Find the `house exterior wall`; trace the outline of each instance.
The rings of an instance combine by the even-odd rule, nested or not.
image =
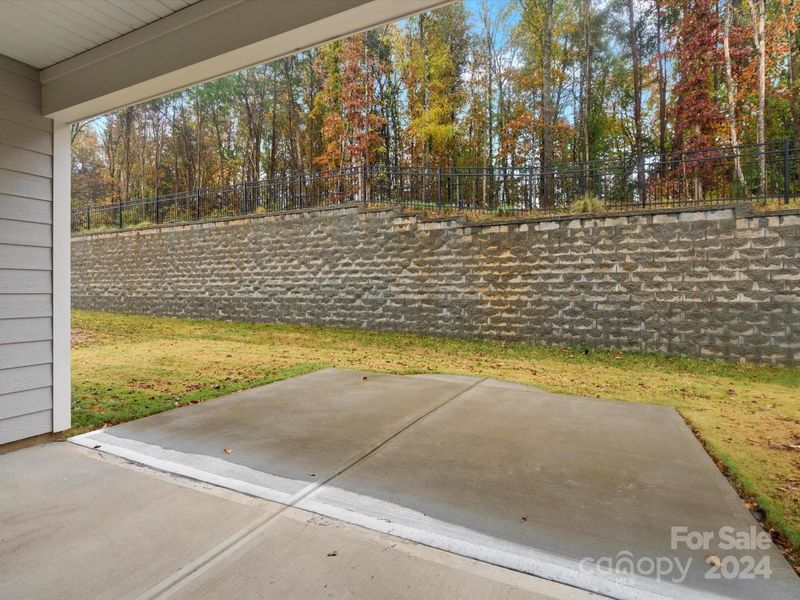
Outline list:
[[[800,363],[800,210],[760,216],[745,208],[721,208],[588,217],[563,217],[498,224],[467,224],[454,220],[425,221],[390,211],[362,211],[355,207],[73,237],[73,301],[76,307],[146,314],[406,331],[445,336],[476,336],[541,343],[581,344],[776,364]]]
[[[41,116],[41,92],[38,70],[0,55],[0,444],[53,431],[53,308],[52,257],[53,153],[53,122]]]

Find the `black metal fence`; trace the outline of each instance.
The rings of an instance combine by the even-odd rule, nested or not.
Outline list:
[[[544,170],[536,166],[512,167],[461,167],[365,165],[316,173],[302,173],[221,188],[195,190],[157,197],[116,203],[91,205],[72,210],[72,230],[118,229],[145,225],[191,221],[267,213],[356,202],[368,205],[386,205],[436,211],[493,211],[499,213],[617,211],[645,208],[690,206],[745,201],[789,202],[800,194],[800,141],[786,141],[757,145],[715,148],[697,151],[559,164]]]

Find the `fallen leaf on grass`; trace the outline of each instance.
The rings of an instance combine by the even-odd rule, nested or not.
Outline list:
[[[770,448],[779,450],[800,451],[800,444],[792,444],[788,443],[780,444],[776,444],[770,443],[769,446]]]

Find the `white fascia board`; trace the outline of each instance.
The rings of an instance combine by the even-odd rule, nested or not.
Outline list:
[[[272,60],[452,2],[452,0],[203,0],[182,10],[114,40],[41,71],[44,116],[63,122],[73,122],[162,95],[254,65]]]

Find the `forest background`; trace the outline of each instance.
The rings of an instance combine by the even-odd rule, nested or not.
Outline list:
[[[220,187],[279,176],[366,164],[438,166],[550,168],[554,164],[669,153],[800,137],[798,0],[466,0],[427,13],[73,125],[73,207],[118,202],[187,190]]]

